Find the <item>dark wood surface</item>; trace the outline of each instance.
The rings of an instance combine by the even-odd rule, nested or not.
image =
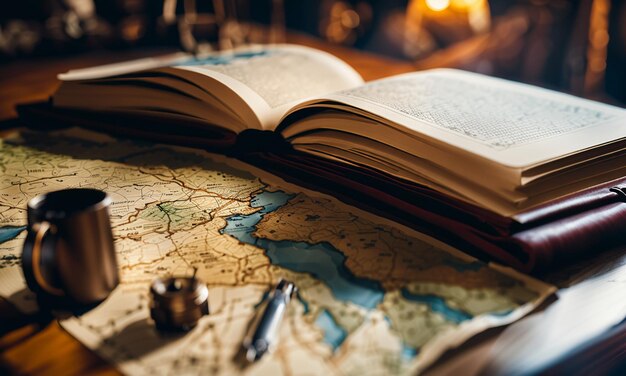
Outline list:
[[[85,347],[61,328],[57,322],[46,317],[26,316],[17,311],[10,303],[0,298],[0,374],[55,375],[76,375],[93,374],[104,375],[119,374],[117,370]],[[171,52],[172,50],[153,50],[135,51],[101,51],[65,57],[47,57],[11,62],[0,66],[0,120],[5,127],[15,124],[12,120],[16,117],[15,104],[44,101],[57,89],[59,83],[55,76],[68,70],[110,63]],[[367,80],[375,79],[410,71],[414,69],[412,64],[326,44],[320,41],[299,35],[290,35],[287,42],[303,44],[328,51],[349,63]]]

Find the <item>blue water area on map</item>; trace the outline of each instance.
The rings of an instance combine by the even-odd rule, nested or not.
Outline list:
[[[221,232],[232,236],[243,242],[256,245],[259,239],[253,236],[257,224],[260,222],[264,215],[273,211],[286,204],[293,196],[280,191],[272,192],[263,191],[252,198],[250,205],[255,208],[261,208],[261,210],[248,215],[234,215],[227,218],[227,226]]]
[[[418,350],[412,347],[406,346],[408,345],[403,345],[402,351],[402,355],[404,359],[409,359],[409,360],[415,357],[419,352]]]
[[[225,55],[216,56],[194,57],[189,60],[176,64],[179,66],[190,66],[213,65],[222,65],[229,64],[235,61],[240,60],[244,60],[249,59],[255,57],[266,56],[270,54],[270,52],[265,50],[258,51],[253,51],[241,52]]]
[[[7,241],[11,240],[18,236],[20,233],[26,229],[26,226],[3,226],[5,227],[0,227],[0,244]]]
[[[254,196],[251,201],[251,207],[261,207],[262,209],[252,214],[246,215],[235,215],[227,218],[227,225],[221,232],[231,235],[243,242],[263,248],[273,264],[298,272],[309,273],[327,284],[338,300],[347,301],[368,309],[373,309],[383,300],[384,292],[380,284],[375,281],[357,278],[344,266],[345,256],[331,245],[326,242],[312,244],[303,242],[283,240],[279,241],[254,237],[256,226],[265,214],[272,212],[284,205],[293,197],[281,191],[269,192],[264,191]]]
[[[495,312],[489,313],[489,315],[497,317],[504,317],[509,315],[515,310],[511,309],[506,309],[506,310],[498,312]]]
[[[311,244],[304,242],[278,241],[269,241],[265,239],[259,239],[256,245],[266,249],[266,253],[273,264],[298,272],[309,273],[326,284],[338,300],[347,301],[368,309],[373,309],[383,300],[384,292],[377,282],[354,277],[344,265],[345,256],[327,243],[321,243]]]
[[[456,259],[449,259],[444,261],[445,265],[449,266],[460,272],[473,271],[477,271],[485,267],[486,265],[480,261],[468,262],[464,262],[460,260]]]
[[[420,295],[414,294],[404,289],[401,292],[404,298],[409,301],[416,302],[428,305],[432,311],[442,314],[447,320],[455,323],[459,323],[471,319],[472,315],[460,310],[450,307],[443,298],[432,295]]]
[[[293,196],[281,191],[272,192],[262,191],[251,198],[250,205],[255,208],[261,208],[257,212],[246,215],[233,215],[226,218],[227,224],[221,232],[232,236],[241,241],[264,249],[272,264],[298,272],[309,273],[327,285],[337,300],[352,303],[368,310],[373,309],[382,301],[385,293],[382,287],[378,282],[354,276],[345,266],[345,256],[328,242],[311,243],[284,240],[276,241],[255,236],[256,227],[265,215],[274,211],[286,204]],[[449,306],[443,298],[433,295],[416,295],[404,289],[400,291],[405,300],[428,305],[432,311],[440,313],[449,321],[459,323],[472,318],[470,314]],[[314,322],[324,332],[324,341],[334,349],[339,348],[348,334],[335,320],[331,313],[323,309]],[[477,270],[485,266],[481,262],[467,263],[450,260],[449,265],[460,270]],[[405,345],[401,354],[405,358],[413,358],[419,351]],[[298,298],[305,308],[305,313],[309,311],[308,303],[299,296]]]
[[[309,273],[325,283],[331,290],[336,299],[349,302],[367,309],[373,309],[381,302],[384,296],[384,291],[378,282],[355,277],[344,265],[345,257],[342,253],[326,242],[311,244],[305,242],[289,241],[278,241],[262,238],[257,238],[254,234],[257,225],[266,214],[276,210],[287,203],[293,196],[280,191],[274,192],[264,191],[252,197],[251,206],[262,209],[249,215],[234,215],[227,218],[227,224],[222,233],[228,234],[243,242],[263,248],[273,264],[298,272]],[[346,335],[345,331],[335,323],[328,312],[329,317],[319,319],[315,322],[324,332],[329,344],[335,348],[339,346]]]
[[[347,332],[337,324],[335,320],[332,315],[325,309],[320,312],[315,322],[316,325],[321,328],[324,333],[324,341],[330,345],[335,350],[341,345],[347,336]]]

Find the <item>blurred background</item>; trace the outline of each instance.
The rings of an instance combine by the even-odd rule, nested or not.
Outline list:
[[[626,107],[626,0],[320,0],[22,0],[3,3],[0,15],[0,65],[28,59],[75,54],[91,50],[116,50],[147,47],[169,47],[197,51],[232,48],[245,43],[284,42],[286,33],[304,33],[331,43],[373,52],[409,62],[419,69],[442,67],[460,68],[538,85]]]

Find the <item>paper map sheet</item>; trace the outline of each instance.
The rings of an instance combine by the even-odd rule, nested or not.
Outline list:
[[[112,198],[111,216],[122,283],[102,305],[79,318],[62,321],[62,326],[72,335],[127,374],[231,374],[241,371],[233,360],[255,308],[271,285],[283,277],[296,283],[300,294],[290,305],[281,329],[276,351],[242,372],[249,374],[406,374],[421,370],[444,352],[487,328],[512,322],[528,312],[553,291],[552,287],[504,269],[486,265],[411,230],[397,226],[326,197],[307,194],[269,184],[235,167],[227,159],[195,150],[126,141],[75,130],[52,134],[24,133],[1,143],[0,157],[0,294],[25,309],[31,302],[21,275],[20,254],[25,232],[27,200],[41,193],[69,187],[92,187],[106,190]],[[201,320],[196,328],[184,336],[161,336],[156,333],[148,316],[148,285],[156,276],[191,275],[193,266],[208,285],[210,314]]]

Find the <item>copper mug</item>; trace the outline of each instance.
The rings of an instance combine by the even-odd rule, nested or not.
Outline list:
[[[118,284],[119,280],[114,244],[109,216],[110,197],[101,190],[76,188],[45,193],[28,201],[28,233],[23,247],[22,266],[25,278],[30,289],[36,293],[38,298],[45,297],[49,301],[65,301],[80,305],[92,305],[103,301]]]

